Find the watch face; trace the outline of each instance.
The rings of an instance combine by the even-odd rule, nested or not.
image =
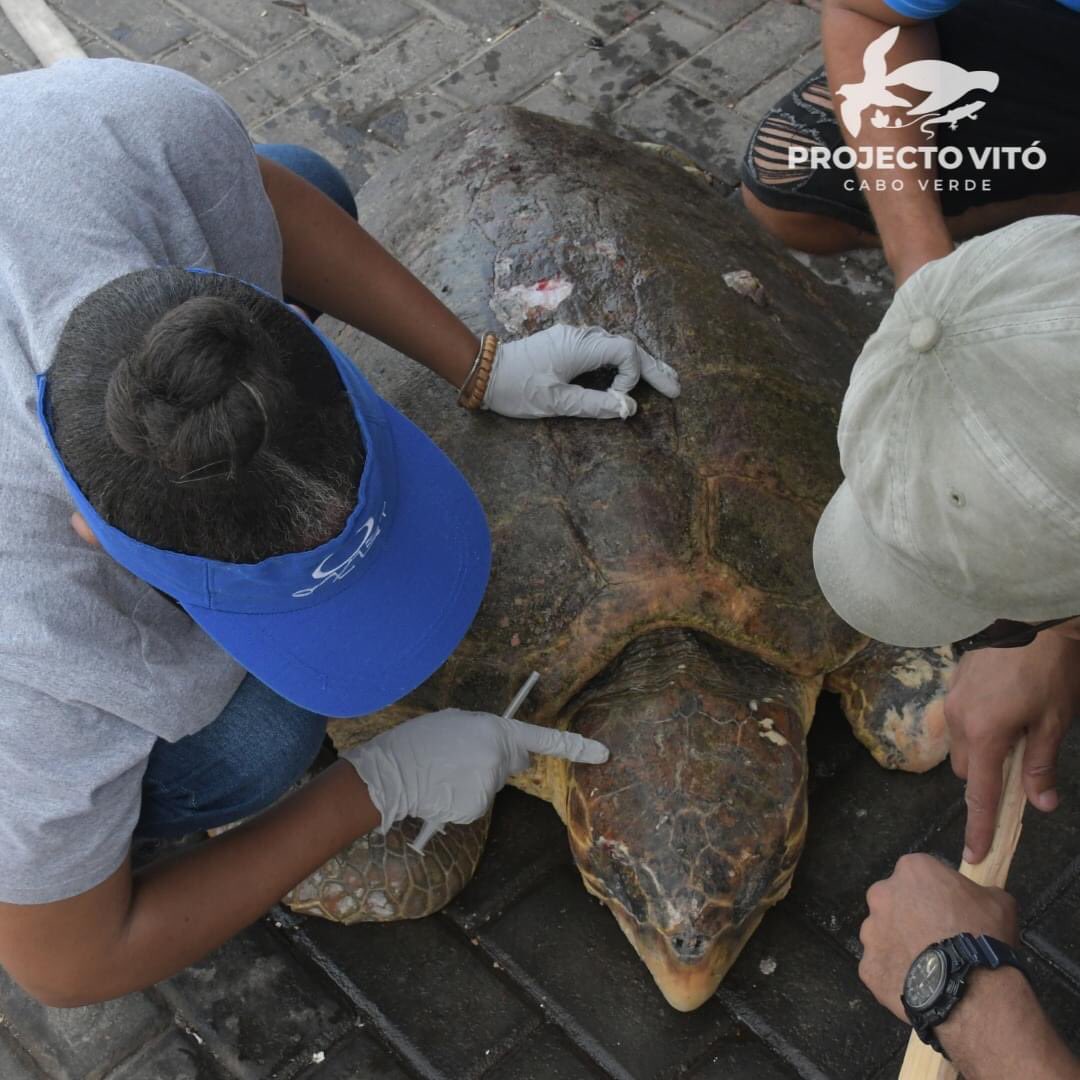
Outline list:
[[[913,1009],[924,1009],[934,1002],[940,994],[946,983],[948,972],[947,958],[942,950],[931,947],[918,956],[911,967],[905,981],[903,995],[906,1002]]]

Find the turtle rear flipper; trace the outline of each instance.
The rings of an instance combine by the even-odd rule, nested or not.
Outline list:
[[[473,876],[486,842],[491,819],[491,812],[467,825],[449,825],[430,839],[422,853],[411,846],[421,829],[421,822],[410,818],[390,828],[384,836],[375,831],[354,841],[295,886],[281,901],[293,911],[346,924],[365,922],[389,922],[426,917],[442,909],[461,892]],[[239,821],[208,831],[213,837],[243,823]]]
[[[448,825],[442,833],[436,833],[420,854],[410,844],[420,830],[420,822],[411,818],[390,828],[385,836],[373,832],[355,841],[292,889],[282,901],[294,911],[347,924],[362,922],[386,922],[425,917],[444,908],[471,880],[484,848],[491,819],[491,813],[467,825]]]
[[[896,647],[874,642],[826,679],[825,688],[840,695],[842,708],[856,736],[883,767],[922,773],[939,764],[949,752],[949,738],[944,715],[944,698],[955,663],[950,647],[920,649]]]

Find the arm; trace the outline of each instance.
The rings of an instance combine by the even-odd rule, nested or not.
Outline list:
[[[466,380],[479,350],[478,338],[421,283],[340,208],[310,184],[278,164],[259,157],[264,186],[274,210],[283,240],[283,284],[286,293],[375,337],[426,366],[457,388]],[[526,339],[499,344],[484,406],[504,416],[533,417],[560,415],[626,419],[637,407],[628,394],[641,377],[669,398],[679,395],[679,381],[674,370],[630,340],[611,335],[597,328],[577,329],[556,325]],[[571,384],[583,372],[609,366],[619,369],[610,391],[595,390]]]
[[[23,988],[47,1005],[71,1007],[109,999],[146,987],[190,965],[261,916],[295,884],[353,840],[373,829],[381,820],[361,778],[347,762],[338,762],[305,786],[245,825],[133,875],[127,862],[101,885],[73,898],[43,905],[0,905],[0,962]]]
[[[953,246],[937,194],[929,187],[923,191],[918,182],[933,180],[935,171],[921,166],[915,169],[858,169],[860,178],[869,182],[870,190],[865,192],[887,259],[894,272],[898,286],[924,263],[951,253]],[[900,16],[882,0],[826,0],[822,20],[822,37],[829,83],[834,95],[843,85],[863,82],[863,52],[870,43],[893,26],[902,27],[899,37],[886,56],[890,71],[912,60],[938,58],[938,45],[935,25]],[[871,147],[918,147],[932,141],[919,130],[918,124],[900,128],[875,128],[869,121],[872,109],[865,110],[858,138],[852,138],[840,115],[840,101],[836,101],[837,119],[846,140],[854,149]],[[902,177],[904,190],[874,191],[876,180],[891,181]],[[889,88],[915,104],[922,95],[910,88],[895,86]]]
[[[575,733],[548,729],[489,714],[447,710],[409,720],[348,751],[340,761],[254,819],[195,848],[155,864],[133,876],[127,862],[102,884],[74,898],[44,905],[0,904],[0,963],[27,992],[49,1006],[72,1007],[107,1000],[151,985],[196,961],[262,915],[292,887],[352,841],[378,827],[383,831],[406,817],[421,817],[432,826],[473,821],[485,813],[509,776],[528,767],[531,753],[554,755],[579,763],[601,764],[608,756],[605,746]]]
[[[461,387],[479,350],[479,340],[457,317],[356,222],[316,188],[281,165],[259,157],[263,183],[277,219],[283,242],[283,285],[286,293],[375,337],[434,371],[455,387]]]
[[[1017,970],[1009,968],[993,972],[981,971],[974,973],[967,991],[945,1022],[937,1027],[938,1037],[954,1065],[966,1080],[1001,1080],[1022,1076],[1030,1080],[1075,1080],[1080,1077],[1080,1065],[1051,1025],[1027,979]]]
[[[1015,901],[1002,890],[976,885],[929,855],[917,854],[901,857],[891,877],[872,886],[867,894],[869,913],[859,932],[864,949],[859,976],[881,1004],[906,1023],[900,995],[910,964],[925,947],[961,932],[983,933],[1015,945],[1018,937]],[[962,998],[935,1032],[959,1072],[969,1080],[1009,1080],[1021,1076],[1035,1080],[1080,1080],[1080,1065],[1053,1029],[1026,978],[1013,968],[974,971]]]

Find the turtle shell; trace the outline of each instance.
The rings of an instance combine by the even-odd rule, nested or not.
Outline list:
[[[422,426],[462,469],[483,502],[492,530],[494,561],[490,586],[474,626],[447,664],[380,721],[447,706],[501,711],[530,670],[544,675],[521,716],[555,724],[565,703],[633,640],[651,630],[669,626],[695,629],[797,675],[812,677],[837,668],[863,641],[831,613],[815,582],[810,547],[817,518],[841,478],[835,436],[839,407],[858,342],[870,329],[870,316],[850,294],[822,284],[757,229],[725,186],[650,149],[520,110],[497,108],[467,115],[381,173],[360,192],[361,223],[478,333],[491,330],[505,340],[558,323],[598,326],[633,338],[679,371],[683,394],[672,402],[644,385],[635,390],[639,413],[627,422],[568,419],[525,421],[463,411],[447,383],[374,340],[345,329],[337,337],[383,396]]]

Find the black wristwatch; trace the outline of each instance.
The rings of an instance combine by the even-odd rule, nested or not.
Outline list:
[[[968,933],[962,933],[930,946],[916,957],[906,977],[901,998],[906,1014],[920,1039],[947,1057],[932,1029],[944,1021],[963,995],[967,978],[977,967],[992,970],[1008,965],[1026,973],[1016,953],[1008,944],[984,935],[974,936]]]

